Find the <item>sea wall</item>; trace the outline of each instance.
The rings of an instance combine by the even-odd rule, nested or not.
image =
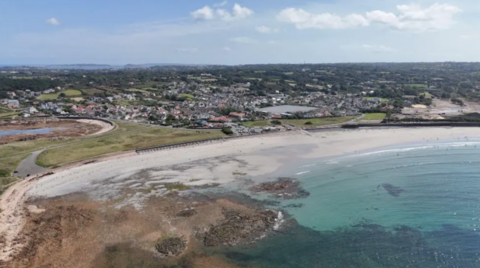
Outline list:
[[[383,124],[385,123],[359,124],[346,124],[341,126],[342,128],[349,129],[366,128],[364,127],[370,128],[375,127],[373,128],[390,127],[480,127],[480,123],[474,122],[420,122],[420,123],[417,122],[413,123],[391,123]]]

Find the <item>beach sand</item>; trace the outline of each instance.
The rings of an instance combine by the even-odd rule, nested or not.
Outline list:
[[[132,194],[126,197],[120,207],[131,205],[140,210],[144,201],[149,197],[165,194],[165,183],[181,183],[191,187],[215,183],[220,184],[234,182],[242,173],[251,177],[260,176],[274,172],[286,164],[293,164],[295,159],[307,159],[337,156],[359,152],[385,146],[423,141],[427,142],[436,140],[455,139],[467,140],[473,138],[480,138],[480,128],[391,128],[385,129],[334,130],[311,133],[301,132],[290,132],[229,140],[224,142],[161,151],[138,155],[130,153],[105,159],[92,164],[67,167],[57,171],[52,175],[37,180],[27,179],[11,187],[0,198],[0,232],[3,236],[3,250],[0,254],[0,260],[8,260],[11,253],[17,252],[22,245],[13,242],[25,224],[24,202],[29,198],[62,196],[68,194],[80,192],[86,193],[94,200],[105,201],[115,199],[125,189],[135,190]],[[142,190],[144,194],[137,192]]]

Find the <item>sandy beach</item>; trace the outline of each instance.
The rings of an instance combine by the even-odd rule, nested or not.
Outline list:
[[[474,138],[480,138],[480,128],[393,128],[385,129],[336,130],[312,133],[306,132],[291,132],[236,139],[205,145],[173,149],[138,155],[131,153],[106,159],[86,165],[77,165],[57,170],[55,174],[38,179],[28,178],[10,188],[0,197],[0,233],[4,237],[3,249],[0,253],[0,260],[8,260],[22,245],[13,242],[25,224],[25,215],[24,204],[27,199],[41,197],[50,198],[80,192],[88,194],[93,200],[104,201],[115,199],[128,188],[131,192],[117,206],[132,206],[141,211],[143,202],[152,196],[159,196],[166,192],[165,184],[174,183],[181,183],[188,186],[196,186],[234,182],[240,176],[256,177],[274,172],[287,163],[291,165],[294,159],[311,159],[355,153],[391,145],[452,139],[465,141]]]

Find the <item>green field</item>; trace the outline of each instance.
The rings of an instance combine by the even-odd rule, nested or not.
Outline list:
[[[40,100],[53,100],[58,99],[59,95],[62,93],[63,93],[68,97],[82,96],[82,92],[79,90],[72,89],[68,89],[68,90],[63,91],[52,94],[43,94],[39,97],[37,98]]]
[[[11,177],[13,172],[17,167],[23,159],[24,159],[29,155],[27,154],[20,156],[16,156],[8,158],[0,159],[0,178],[7,177]]]
[[[405,84],[405,86],[409,86],[413,88],[428,88],[428,85],[424,84]]]
[[[243,122],[242,124],[247,127],[262,127],[270,125],[269,121],[265,120],[261,120],[263,121],[253,121]]]
[[[383,120],[386,116],[386,114],[384,113],[369,113],[371,114],[366,114],[366,116],[361,120]]]
[[[142,125],[126,123],[118,123],[118,129],[112,133],[99,137],[86,139],[81,142],[50,150],[44,152],[37,158],[37,164],[46,167],[51,167],[66,163],[78,161],[101,156],[107,154],[133,150],[143,147],[157,146],[166,144],[214,138],[222,137],[225,135],[219,130],[207,130],[203,131],[187,130],[177,130],[163,127]]]
[[[279,119],[283,124],[287,124],[292,125],[296,127],[307,127],[320,126],[338,124],[344,123],[353,120],[359,116],[346,116],[344,117],[331,117],[325,118],[303,119]],[[243,126],[252,127],[275,126],[271,124],[271,120],[262,120],[264,121],[259,121],[243,122]],[[307,122],[311,122],[311,124],[306,124]]]
[[[20,114],[17,112],[8,112],[4,113],[0,113],[0,119],[9,119],[13,117],[17,116]]]
[[[426,92],[422,93],[421,94],[420,92],[419,97],[422,96],[423,96],[427,99],[431,99],[432,97],[432,95],[430,93]]]
[[[90,88],[86,89],[81,89],[82,92],[87,95],[91,95],[103,93],[105,91],[103,91],[99,89],[93,88]]]
[[[365,99],[370,100],[376,99],[380,99],[382,103],[383,102],[387,102],[390,100],[386,98],[371,97],[365,97]]]
[[[134,88],[128,88],[130,89],[126,89],[126,91],[133,92],[140,92],[144,93],[148,91],[146,90]]]

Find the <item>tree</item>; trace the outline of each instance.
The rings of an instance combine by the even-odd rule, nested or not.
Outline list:
[[[227,135],[232,135],[234,134],[231,128],[229,127],[224,127],[223,129],[222,127],[222,132]]]
[[[62,93],[59,94],[60,99],[61,98],[65,98],[66,96],[66,94],[62,92]]]

